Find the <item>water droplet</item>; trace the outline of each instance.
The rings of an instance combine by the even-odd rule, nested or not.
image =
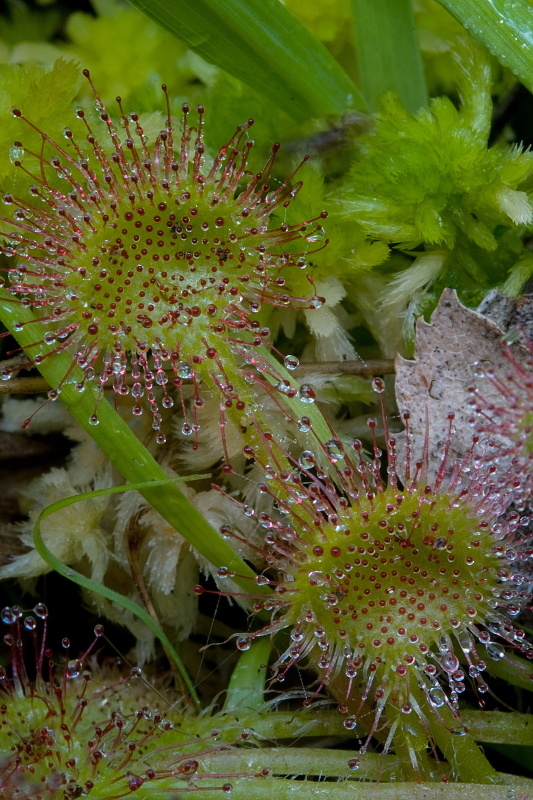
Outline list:
[[[81,671],[82,667],[82,663],[77,659],[73,659],[68,661],[66,669],[65,674],[68,679],[72,679],[78,677]]]
[[[480,361],[473,363],[471,370],[474,377],[479,378],[484,378],[486,375],[486,369],[484,363]]]
[[[24,623],[24,627],[28,630],[32,631],[35,630],[37,624],[35,618],[31,616],[29,616],[25,618]]]
[[[284,364],[287,369],[290,370],[296,369],[299,365],[299,360],[296,356],[292,355],[286,355],[284,358]]]
[[[191,379],[194,375],[194,371],[190,365],[185,362],[179,362],[176,367],[176,373],[180,379]]]
[[[297,425],[300,432],[305,433],[309,432],[311,428],[311,422],[308,417],[302,417],[297,421]]]
[[[9,153],[9,158],[12,164],[16,162],[22,162],[24,157],[24,149],[15,146],[11,146]]]
[[[429,698],[432,705],[436,707],[440,707],[445,704],[446,700],[446,696],[442,689],[435,687],[429,691]]]
[[[306,241],[310,243],[324,241],[326,233],[324,228],[319,227],[311,233],[305,236]]]
[[[462,630],[457,633],[457,638],[462,649],[466,653],[470,653],[474,648],[474,643],[472,638],[469,632],[465,630]]]
[[[297,393],[298,398],[304,403],[313,403],[316,398],[316,392],[314,388],[309,384],[302,384],[299,389]]]
[[[231,578],[235,576],[235,572],[230,570],[227,566],[221,566],[217,571],[217,575],[220,577],[224,578],[229,577]]]
[[[246,651],[250,649],[251,644],[249,638],[240,636],[242,637],[237,637],[236,644],[237,648],[241,651]]]
[[[131,792],[135,791],[141,787],[145,781],[143,777],[136,775],[130,773],[127,779],[127,785]]]
[[[348,730],[352,730],[356,728],[357,724],[357,719],[354,717],[348,717],[348,718],[344,720],[343,724],[346,729]]]
[[[503,647],[499,644],[494,642],[489,642],[486,646],[486,650],[488,657],[495,661],[499,661],[505,657],[505,651]]]
[[[380,378],[375,378],[372,382],[371,386],[374,391],[380,394],[384,392],[385,386],[383,380]]]
[[[289,391],[290,393],[292,388],[289,381],[284,379],[280,381],[275,385],[275,389],[280,392],[284,394],[289,394]]]
[[[16,618],[12,611],[13,610],[9,607],[2,608],[1,615],[0,615],[3,623],[7,624],[11,624],[15,622]]]
[[[344,458],[344,454],[341,448],[339,440],[334,437],[324,444],[324,448],[327,455],[331,462],[334,463]]]
[[[34,608],[33,610],[36,615],[42,619],[46,619],[48,616],[48,611],[46,606],[42,603],[38,603]]]
[[[304,469],[308,469],[312,468],[315,464],[315,457],[313,452],[309,450],[304,450],[300,455],[298,459],[299,465]]]
[[[452,673],[456,671],[459,666],[459,662],[456,656],[451,653],[448,653],[443,655],[439,662],[442,668],[448,673]]]

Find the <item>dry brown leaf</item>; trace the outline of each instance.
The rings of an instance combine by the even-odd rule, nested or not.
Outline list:
[[[407,360],[398,355],[396,361],[396,397],[400,412],[409,411],[413,453],[418,457],[422,454],[427,420],[429,427],[429,481],[433,479],[442,459],[449,429],[448,415],[453,412],[455,432],[450,445],[450,463],[463,458],[470,447],[475,430],[469,421],[473,416],[469,386],[476,385],[488,402],[501,403],[501,395],[486,378],[476,376],[476,364],[480,363],[484,369],[491,367],[503,380],[511,368],[502,340],[503,330],[487,317],[462,305],[453,289],[445,289],[429,323],[422,318],[417,320],[415,346],[415,360]],[[518,360],[529,352],[516,342],[511,349]],[[506,469],[502,461],[501,470]]]

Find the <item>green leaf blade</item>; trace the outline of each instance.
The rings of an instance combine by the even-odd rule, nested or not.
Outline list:
[[[412,0],[352,0],[358,66],[360,86],[372,109],[375,109],[375,101],[380,95],[389,90],[396,91],[404,107],[413,113],[428,105],[428,97],[423,67],[413,15]]]
[[[533,7],[525,0],[438,0],[466,29],[472,36],[480,42],[531,91],[533,91],[533,60],[531,56],[533,45]]]
[[[155,0],[130,0],[132,4],[172,33],[192,50],[211,63],[225,70],[246,83],[283,109],[296,120],[341,114],[349,108],[366,109],[366,104],[360,92],[331,55],[278,0]]]

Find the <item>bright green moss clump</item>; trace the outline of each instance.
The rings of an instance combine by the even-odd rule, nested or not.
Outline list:
[[[440,245],[452,249],[463,235],[485,250],[496,250],[496,228],[532,224],[533,212],[524,184],[533,172],[533,155],[518,147],[498,146],[489,149],[487,142],[491,122],[490,69],[478,53],[463,61],[462,105],[459,111],[447,97],[434,98],[429,110],[412,115],[404,111],[393,95],[383,97],[374,132],[364,140],[360,159],[352,167],[341,196],[344,214],[353,215],[369,235],[408,250],[419,245]]]

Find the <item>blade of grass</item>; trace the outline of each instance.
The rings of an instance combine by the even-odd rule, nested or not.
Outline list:
[[[533,60],[531,56],[533,45],[533,8],[527,0],[436,0],[445,8],[468,30],[470,34],[482,44],[531,91],[533,91]]]
[[[81,379],[81,369],[73,368],[74,360],[69,352],[54,353],[54,346],[45,346],[41,341],[45,331],[41,323],[35,322],[31,310],[24,308],[4,289],[0,289],[0,319],[13,334],[20,346],[28,351],[31,359],[42,355],[38,368],[51,387],[58,387],[67,374],[69,380],[62,385],[60,397],[74,417],[126,479],[132,483],[144,483],[140,493],[157,512],[215,567],[225,566],[238,573],[234,580],[245,591],[253,590],[254,594],[269,592],[268,587],[253,583],[255,573],[208,523],[176,485],[168,482],[168,475],[135,436],[126,423],[103,397],[98,401],[98,392],[89,384],[81,394],[75,387]],[[98,424],[93,426],[89,421],[98,402]]]
[[[229,713],[233,711],[238,712],[242,710],[248,712],[252,709],[260,709],[264,704],[264,695],[266,675],[266,669],[272,645],[270,638],[266,637],[254,641],[248,650],[242,653],[236,666],[233,671],[228,687],[223,711]]]
[[[405,108],[413,113],[428,104],[428,96],[414,20],[411,0],[352,0],[352,6],[360,87],[372,110],[375,110],[376,100],[384,91],[393,90],[397,92]]]
[[[365,110],[366,105],[361,93],[331,55],[278,0],[129,0],[132,4],[173,34],[191,49],[209,62],[229,72],[259,92],[297,120],[341,114],[349,108]]]

